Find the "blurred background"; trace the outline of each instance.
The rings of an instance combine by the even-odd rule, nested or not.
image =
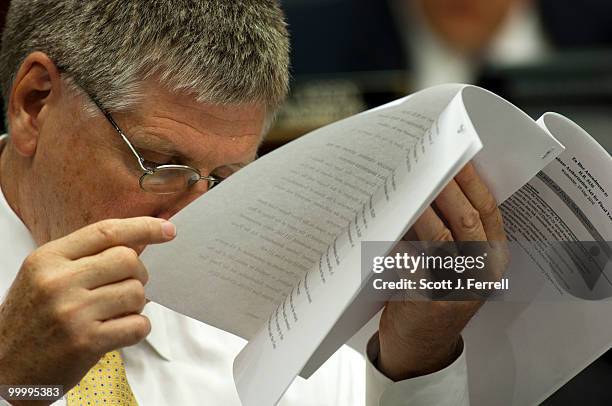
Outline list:
[[[612,0],[282,0],[292,37],[292,88],[290,96],[262,147],[262,155],[316,128],[429,86],[449,82],[460,82],[480,85],[506,98],[537,119],[544,111],[556,111],[570,117],[594,136],[608,151],[612,151]],[[607,385],[612,377],[612,355],[608,352],[547,400],[544,405],[597,405],[612,404],[612,393]],[[0,31],[10,1],[0,0]]]
[[[477,84],[503,96],[537,119],[544,111],[555,111],[567,115],[582,126],[610,151],[612,151],[612,39],[612,1],[605,0],[282,0],[292,36],[292,93],[261,152],[269,151],[316,128],[429,86],[449,82]]]

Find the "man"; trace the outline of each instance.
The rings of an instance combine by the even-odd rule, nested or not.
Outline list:
[[[170,241],[178,230],[167,220],[215,184],[254,159],[260,141],[287,89],[288,41],[282,13],[275,1],[182,0],[169,2],[94,0],[86,2],[13,0],[3,40],[0,68],[9,134],[2,147],[0,159],[0,219],[1,229],[0,384],[63,385],[68,405],[122,402],[131,405],[226,405],[239,403],[231,377],[231,361],[244,342],[232,336],[151,303],[145,305],[144,287],[149,275],[137,256],[146,245]],[[377,336],[368,344],[367,404],[395,405],[408,403],[455,404],[468,402],[460,332],[478,307],[478,303],[394,303],[387,304]],[[413,230],[423,240],[497,240],[506,238],[495,202],[470,165],[447,186],[436,201],[437,211],[429,207]],[[364,405],[363,360],[344,348],[308,382],[295,382],[281,402],[286,405]],[[182,165],[175,171],[159,167],[168,164]]]
[[[478,81],[484,67],[491,65],[503,66],[523,64],[539,60],[551,52],[549,44],[536,11],[536,6],[529,0],[463,0],[459,1],[437,0],[421,0],[414,2],[404,1],[403,23],[401,26],[406,45],[405,51],[412,56],[413,62],[411,77],[416,88],[422,88],[446,82],[474,83]]]

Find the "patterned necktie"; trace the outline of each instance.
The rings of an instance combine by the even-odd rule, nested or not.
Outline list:
[[[93,368],[92,367],[82,380],[66,394],[67,406],[121,405],[134,406],[138,406],[136,401],[127,381],[124,364],[118,351],[113,351],[104,355]]]

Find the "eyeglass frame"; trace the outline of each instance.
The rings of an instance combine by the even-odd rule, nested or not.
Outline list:
[[[134,156],[137,158],[140,169],[144,172],[139,181],[140,188],[147,192],[157,194],[172,194],[180,192],[157,193],[149,191],[144,188],[142,183],[144,178],[148,175],[152,175],[161,170],[166,170],[177,169],[190,171],[196,174],[200,178],[188,187],[191,187],[201,180],[205,180],[208,181],[208,191],[225,179],[209,175],[203,176],[199,170],[188,165],[166,164],[161,164],[151,168],[144,165],[145,159],[141,156],[115,121],[110,113],[101,107],[97,101],[92,98],[92,100],[104,115],[108,121],[127,145]]]
[[[152,175],[159,170],[168,169],[178,169],[191,171],[198,176],[198,180],[189,186],[185,191],[202,180],[208,181],[207,190],[211,190],[215,186],[222,182],[225,178],[218,177],[210,175],[206,176],[202,176],[201,172],[196,168],[187,165],[165,164],[156,165],[155,167],[149,168],[144,165],[145,159],[141,156],[115,121],[109,111],[102,107],[101,103],[91,94],[85,90],[85,88],[78,83],[72,79],[90,99],[102,113],[118,134],[127,145],[132,153],[136,157],[140,169],[144,172],[139,179],[139,185],[142,190],[148,193],[159,194],[169,194],[180,193],[180,191],[164,193],[158,193],[149,191],[144,188],[142,183],[144,178],[148,175]],[[59,72],[69,73],[65,67],[58,65]]]
[[[85,92],[96,106],[102,113],[106,119],[113,127],[117,133],[126,144],[138,161],[138,165],[143,172],[144,172],[138,181],[138,184],[144,192],[162,195],[167,194],[181,193],[181,191],[162,193],[151,192],[143,187],[142,183],[146,176],[155,174],[158,170],[177,169],[190,171],[197,175],[199,178],[185,190],[185,192],[195,184],[202,180],[208,181],[207,191],[211,189],[223,181],[225,179],[210,175],[202,176],[202,173],[197,169],[188,165],[173,165],[163,164],[150,168],[144,165],[146,159],[143,158],[134,147],[108,110],[104,109],[96,99],[96,98],[86,92]]]

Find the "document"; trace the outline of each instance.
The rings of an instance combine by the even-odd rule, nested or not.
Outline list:
[[[464,335],[466,345],[471,401],[472,405],[535,405],[540,403],[612,346],[612,324],[609,317],[612,312],[612,273],[609,247],[612,240],[612,177],[612,160],[609,154],[582,129],[566,118],[554,113],[547,113],[537,122],[549,131],[565,146],[566,150],[548,165],[529,182],[502,204],[501,208],[509,238],[515,241],[572,241],[566,247],[577,248],[581,242],[596,242],[588,245],[600,247],[598,267],[589,267],[591,274],[581,274],[579,267],[563,265],[567,253],[559,252],[558,265],[543,268],[556,274],[547,279],[554,282],[541,287],[540,293],[528,302],[487,302],[470,323]],[[534,250],[530,250],[535,262],[548,263],[546,258],[538,257]],[[533,272],[538,272],[539,267],[533,266]]]
[[[513,105],[484,89],[459,84],[434,87],[312,132],[257,160],[181,211],[172,221],[177,225],[178,237],[170,243],[149,247],[141,256],[151,275],[147,288],[148,298],[174,310],[250,340],[234,362],[234,376],[240,398],[245,405],[274,405],[299,373],[306,378],[377,313],[381,306],[364,299],[360,249],[362,241],[398,241],[436,196],[467,162],[472,161],[499,202],[509,201],[502,209],[512,211],[530,187],[542,187],[541,173],[562,184],[549,168],[565,158],[563,137],[565,133],[556,128],[564,119],[553,115],[538,124]],[[468,348],[488,323],[484,315],[473,322],[467,337]],[[589,166],[592,176],[599,181],[596,166]],[[611,189],[600,181],[601,188]]]

